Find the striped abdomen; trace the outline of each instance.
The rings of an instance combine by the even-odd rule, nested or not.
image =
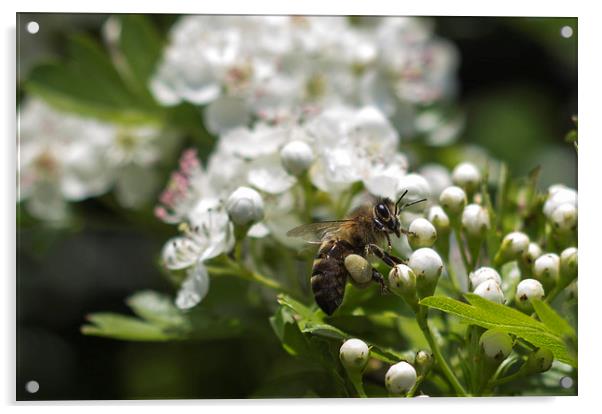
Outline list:
[[[343,300],[346,282],[348,276],[348,272],[344,265],[344,260],[347,255],[354,252],[351,244],[343,240],[327,240],[321,244],[313,264],[311,283],[313,293],[316,301],[319,306],[326,314],[331,315],[339,307]]]

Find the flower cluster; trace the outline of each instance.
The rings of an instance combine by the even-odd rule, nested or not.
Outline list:
[[[157,100],[165,105],[175,105],[183,101],[207,106],[205,110],[206,125],[213,134],[248,123],[254,116],[268,122],[291,121],[333,105],[348,104],[359,107],[369,105],[376,106],[404,132],[429,131],[444,126],[449,129],[438,112],[428,111],[421,121],[416,115],[418,105],[431,104],[451,97],[455,89],[455,71],[457,64],[457,53],[451,44],[434,36],[428,21],[412,18],[365,18],[354,25],[344,17],[280,16],[186,16],[173,26],[162,60],[149,85]]]
[[[67,202],[78,201],[103,194],[114,187],[119,201],[124,207],[135,208],[149,202],[159,184],[158,178],[149,167],[156,166],[161,159],[167,141],[155,127],[125,127],[58,111],[39,99],[29,99],[19,109],[19,132],[18,197],[20,201],[25,201],[28,212],[41,219],[52,221],[62,221],[68,216]]]

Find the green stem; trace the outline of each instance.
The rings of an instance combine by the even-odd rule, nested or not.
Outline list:
[[[545,296],[544,302],[551,304],[554,299],[559,295],[562,290],[557,284],[546,298]]]
[[[459,225],[455,225],[453,229],[458,247],[460,251],[463,264],[465,268],[466,273],[468,277],[468,275],[470,271],[470,266],[468,258],[465,251],[463,242],[461,238],[461,230]]]
[[[447,362],[443,356],[440,349],[435,340],[428,324],[426,312],[426,308],[422,305],[416,317],[419,326],[432,351],[435,358],[444,375],[450,383],[459,396],[467,396],[465,389],[454,374]]]
[[[424,375],[422,375],[417,378],[416,382],[412,388],[410,389],[406,395],[407,399],[408,398],[414,397],[415,394],[418,389],[424,380],[426,376]]]
[[[353,373],[348,371],[348,375],[357,393],[360,398],[367,398],[367,394],[365,392],[363,385],[362,376],[361,372],[355,373]]]

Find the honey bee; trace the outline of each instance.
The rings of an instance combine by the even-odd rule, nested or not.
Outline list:
[[[379,258],[386,264],[392,267],[404,261],[392,255],[379,246],[386,238],[388,250],[392,250],[390,235],[394,234],[398,237],[409,232],[401,227],[398,215],[404,208],[427,200],[423,199],[401,205],[402,200],[408,191],[406,190],[394,204],[389,198],[379,199],[374,204],[362,206],[353,211],[347,219],[306,224],[294,228],[286,234],[290,237],[299,237],[310,243],[320,244],[313,265],[311,279],[311,285],[314,297],[318,305],[326,314],[331,315],[342,303],[349,272],[345,265],[345,258],[352,253],[365,258],[371,254]],[[376,269],[372,268],[371,280],[380,284],[382,292],[386,291],[386,285],[383,277]]]

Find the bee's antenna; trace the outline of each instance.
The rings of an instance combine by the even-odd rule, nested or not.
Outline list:
[[[407,208],[407,207],[423,202],[428,200],[425,198],[423,199],[422,199],[405,204],[404,205],[402,208],[403,209]]]
[[[399,198],[395,204],[395,216],[397,216],[400,211],[399,206],[399,205],[401,201],[407,193],[409,191],[406,189],[402,195]]]

